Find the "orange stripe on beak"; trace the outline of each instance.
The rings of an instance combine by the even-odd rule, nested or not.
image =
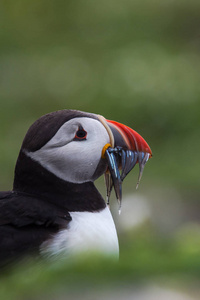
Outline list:
[[[129,127],[125,125],[115,121],[110,120],[106,120],[112,131],[115,138],[115,146],[125,146],[130,150],[140,152],[149,153],[149,158],[153,157],[152,156],[152,152],[149,146],[142,136],[135,131]],[[115,129],[118,132],[123,140],[124,141],[120,140],[119,136],[117,137]]]

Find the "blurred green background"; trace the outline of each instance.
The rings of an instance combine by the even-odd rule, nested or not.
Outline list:
[[[93,112],[126,124],[140,133],[152,147],[153,157],[147,164],[139,189],[135,190],[138,173],[137,166],[127,178],[123,186],[123,203],[121,217],[117,213],[117,205],[113,194],[111,206],[119,234],[121,254],[120,262],[116,263],[101,257],[92,257],[81,258],[70,264],[66,262],[50,264],[43,262],[38,265],[33,262],[15,268],[10,272],[1,274],[0,299],[115,299],[131,299],[144,300],[156,299],[185,300],[199,299],[200,295],[199,281],[200,271],[200,186],[199,182],[200,162],[199,150],[200,146],[200,4],[199,0],[182,1],[174,0],[104,0],[100,1],[84,0],[69,1],[24,0],[8,1],[1,0],[0,5],[0,167],[0,190],[12,189],[13,171],[22,140],[29,126],[42,115],[55,110],[67,108]],[[97,183],[101,193],[106,195],[102,178]]]

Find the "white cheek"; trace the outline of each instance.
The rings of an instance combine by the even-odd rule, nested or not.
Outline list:
[[[88,140],[82,142],[78,142],[78,146],[76,142],[70,143],[70,148],[71,148],[69,152],[74,153],[67,159],[69,160],[71,169],[73,168],[75,172],[70,173],[71,178],[73,181],[72,176],[73,176],[76,182],[81,181],[79,180],[87,181],[91,180],[92,177],[99,163],[101,158],[102,148],[103,148],[105,144],[109,142],[109,140],[107,136],[107,132],[106,131],[106,135],[100,136],[97,140],[97,136],[95,139],[91,140],[92,141]],[[74,151],[75,147],[77,151]]]
[[[60,135],[64,134],[62,127],[57,133],[48,143],[39,150],[35,152],[25,153],[30,157],[38,162],[44,167],[58,177],[66,181],[77,183],[81,183],[92,180],[92,177],[99,163],[101,156],[102,149],[106,143],[109,143],[109,137],[106,130],[102,124],[98,121],[93,119],[81,118],[81,123],[85,129],[88,133],[87,140],[79,141],[72,141],[63,146],[55,147],[52,146],[59,140],[61,140]]]

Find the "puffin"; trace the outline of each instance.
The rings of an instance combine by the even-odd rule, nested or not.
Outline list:
[[[0,192],[0,267],[30,255],[34,255],[55,258],[91,252],[96,252],[115,257],[119,257],[119,247],[116,229],[109,207],[110,192],[114,189],[119,205],[119,212],[121,211],[122,183],[127,174],[138,164],[139,168],[138,186],[145,164],[152,156],[152,152],[146,141],[135,131],[129,127],[115,121],[108,120],[100,115],[74,110],[65,109],[46,114],[34,122],[28,130],[23,141],[15,167],[13,190]],[[93,182],[103,174],[105,178],[106,190],[106,201],[101,195],[95,186]]]

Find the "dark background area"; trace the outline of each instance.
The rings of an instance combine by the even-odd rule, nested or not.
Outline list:
[[[187,1],[119,0],[94,1],[90,0],[65,1],[23,0],[11,1],[7,0],[0,3],[0,184],[0,190],[11,189],[15,163],[24,136],[29,126],[43,114],[60,109],[76,109],[96,113],[128,125],[138,132],[147,140],[153,151],[153,158],[147,163],[139,189],[135,190],[138,173],[137,166],[127,178],[123,186],[123,198],[122,214],[118,216],[118,210],[114,195],[111,202],[111,206],[119,234],[121,253],[120,263],[116,263],[101,257],[83,257],[72,263],[67,262],[50,264],[43,262],[39,265],[32,262],[26,263],[1,276],[0,293],[1,299],[62,299],[83,297],[82,292],[84,288],[86,299],[100,299],[103,292],[108,299],[129,299],[146,300],[144,292],[150,296],[146,299],[164,299],[163,293],[183,293],[181,298],[179,294],[167,294],[169,299],[199,299],[200,251],[200,186],[199,182],[200,160],[199,154],[200,120],[200,2],[196,0]],[[102,178],[96,183],[102,194],[106,194]]]

